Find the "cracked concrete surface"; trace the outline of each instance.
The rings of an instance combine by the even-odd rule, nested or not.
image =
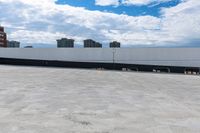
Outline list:
[[[141,73],[128,72],[106,71],[54,68],[7,66],[1,64],[0,69],[0,133],[200,133],[200,76],[165,74]]]

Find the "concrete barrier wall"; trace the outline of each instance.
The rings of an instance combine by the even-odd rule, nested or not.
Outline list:
[[[117,49],[115,59],[116,57],[116,62],[121,63],[140,64],[153,65],[157,65],[176,66],[187,66],[200,67],[200,48],[134,48],[132,49]]]
[[[200,48],[118,48],[114,49],[110,48],[39,48],[0,48],[0,57],[3,58],[29,59],[44,60],[64,61],[81,62],[96,62],[113,63],[113,62],[117,63],[130,64],[149,65],[153,65],[176,66],[199,67],[200,67]]]

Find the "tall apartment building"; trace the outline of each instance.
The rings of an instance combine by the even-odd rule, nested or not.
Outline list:
[[[0,47],[7,47],[7,36],[5,32],[4,31],[4,27],[0,26]]]
[[[74,40],[72,39],[63,38],[58,40],[57,41],[57,47],[60,48],[73,48],[74,46]]]
[[[20,46],[20,42],[16,41],[7,41],[7,47],[14,48],[19,48]]]
[[[84,40],[84,48],[89,48],[93,47],[98,48],[102,48],[102,44],[100,44],[100,43],[95,41],[91,39],[88,39]]]
[[[110,43],[110,47],[113,48],[120,48],[120,44],[121,46],[120,42],[114,41]]]

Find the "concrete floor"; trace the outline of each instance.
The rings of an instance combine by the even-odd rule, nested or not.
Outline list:
[[[164,74],[142,73],[123,72],[111,71],[84,70],[74,69],[48,68],[7,66],[1,65],[0,70],[0,133],[200,133],[200,76],[199,76]]]

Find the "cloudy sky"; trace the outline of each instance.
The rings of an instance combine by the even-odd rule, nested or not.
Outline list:
[[[23,45],[30,44],[44,46],[44,47],[56,45],[56,39],[64,37],[76,39],[76,44],[82,44],[82,39],[91,38],[104,44],[114,40],[120,41],[123,46],[200,46],[200,0],[0,0],[0,24],[5,26],[9,41],[10,40],[19,40]]]

